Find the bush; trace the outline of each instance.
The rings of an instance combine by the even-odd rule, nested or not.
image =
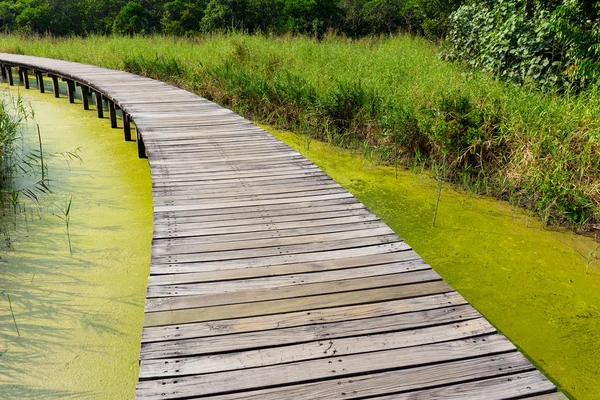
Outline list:
[[[544,88],[572,88],[579,90],[597,80],[600,75],[600,65],[598,61],[600,34],[600,21],[598,17],[598,6],[592,7],[586,2],[579,0],[564,0],[558,5],[543,1],[511,0],[498,0],[473,3],[462,6],[450,16],[450,30],[445,51],[445,58],[452,60],[459,60],[472,67],[493,73],[504,78],[520,84],[529,83]]]

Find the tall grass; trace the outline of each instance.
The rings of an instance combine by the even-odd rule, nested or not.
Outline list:
[[[318,41],[309,38],[288,36],[275,38],[241,35],[217,35],[187,39],[157,36],[128,38],[112,37],[64,38],[0,36],[0,50],[65,59],[127,70],[170,82],[195,92],[257,120],[306,134],[341,146],[362,148],[384,161],[402,165],[446,165],[447,179],[472,191],[496,196],[533,210],[549,223],[567,223],[579,230],[585,230],[600,221],[600,91],[596,86],[579,95],[540,93],[530,88],[513,86],[440,60],[437,46],[421,39],[408,36],[380,37],[352,40],[331,36]]]
[[[24,215],[24,221],[27,226],[27,211],[30,206],[39,206],[39,200],[50,192],[43,155],[42,137],[38,126],[37,131],[35,148],[31,149],[30,137],[27,133],[33,132],[30,125],[33,119],[34,111],[23,99],[20,95],[14,96],[8,93],[0,97],[0,233],[4,240],[5,246],[11,248],[11,232],[18,228],[18,215]]]

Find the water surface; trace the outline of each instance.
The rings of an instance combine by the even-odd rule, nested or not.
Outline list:
[[[95,111],[83,111],[81,104],[69,105],[65,98],[55,99],[52,94],[40,94],[33,90],[14,87],[12,93],[21,92],[34,108],[36,122],[40,125],[53,193],[43,200],[40,212],[31,207],[19,216],[19,228],[11,233],[12,251],[3,251],[0,266],[0,291],[9,292],[21,337],[18,337],[10,315],[6,297],[0,297],[0,397],[11,399],[67,399],[71,398],[122,399],[133,397],[138,373],[138,358],[148,271],[152,228],[151,185],[147,160],[137,159],[136,144],[123,142],[122,130],[110,128],[108,119],[98,120]],[[64,223],[57,217],[72,195],[70,231],[74,251],[70,254]],[[83,163],[60,154],[78,149]]]

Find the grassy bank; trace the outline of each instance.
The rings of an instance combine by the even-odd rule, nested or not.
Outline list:
[[[305,133],[341,146],[361,148],[364,153],[395,164],[413,167],[424,165],[437,171],[440,177],[454,182],[473,192],[489,194],[526,207],[550,223],[566,223],[579,230],[587,230],[600,220],[600,97],[597,87],[577,96],[547,94],[500,83],[486,76],[472,73],[438,58],[438,47],[421,39],[405,36],[373,38],[356,41],[332,37],[319,42],[303,37],[266,38],[259,36],[233,35],[191,39],[162,37],[27,38],[12,36],[0,36],[0,51],[52,57],[123,69],[170,82],[203,95],[252,118],[283,128]]]
[[[451,189],[448,185],[443,187],[435,228],[431,226],[437,195],[437,182],[429,173],[418,170],[395,172],[393,167],[384,167],[373,164],[359,151],[351,152],[315,140],[307,147],[305,137],[287,132],[275,131],[266,127],[277,137],[310,159],[353,194],[379,216],[494,325],[514,343],[551,379],[572,398],[580,400],[597,399],[600,392],[600,352],[596,338],[600,337],[600,310],[597,305],[600,300],[600,261],[593,260],[586,271],[585,255],[598,246],[593,239],[565,231],[543,229],[541,223],[527,213],[504,202]]]

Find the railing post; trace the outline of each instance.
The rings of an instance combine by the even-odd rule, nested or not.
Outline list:
[[[37,78],[38,86],[40,93],[45,93],[45,88],[44,84],[43,73],[39,71],[35,71]]]
[[[30,89],[28,73],[28,70],[24,68],[22,71],[23,82],[25,87],[25,89]]]
[[[89,89],[88,87],[84,85],[80,85],[82,94],[82,101],[84,110],[89,110]]]
[[[49,74],[49,76],[52,80],[53,90],[55,98],[59,98],[60,97],[59,84],[57,75]]]
[[[123,113],[123,120],[124,140],[127,141],[131,141],[131,129],[130,118],[128,114],[124,112]]]
[[[74,103],[74,99],[75,85],[74,81],[66,78],[63,78],[63,82],[64,80],[67,84],[67,91],[69,102],[70,103]]]
[[[95,101],[97,113],[98,118],[102,118],[104,117],[103,108],[103,102],[101,93],[95,91]]]
[[[145,145],[143,141],[143,139],[139,131],[136,126],[136,138],[138,153],[138,157],[141,158],[147,158]]]
[[[8,77],[9,84],[10,86],[14,86],[14,82],[12,72],[12,66],[8,65],[6,68]]]
[[[111,128],[117,128],[116,108],[116,107],[115,103],[111,100],[108,100],[109,108],[110,124]]]

